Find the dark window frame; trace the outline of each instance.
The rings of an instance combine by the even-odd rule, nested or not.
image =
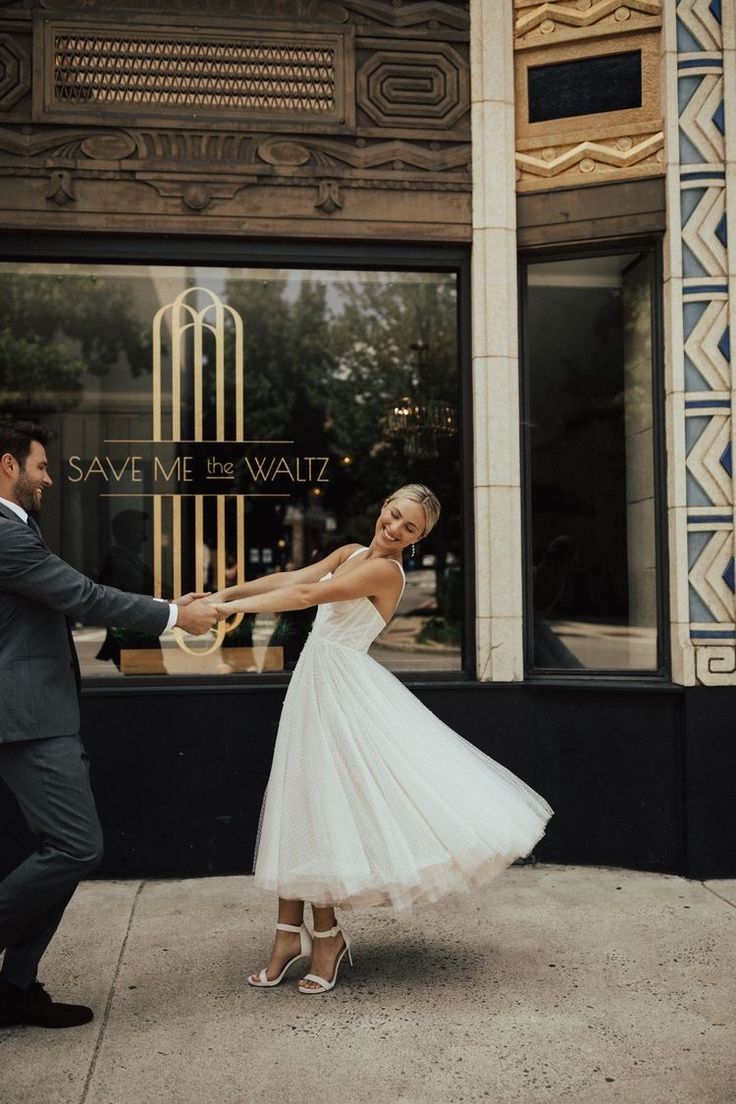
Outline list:
[[[392,672],[405,684],[415,688],[476,681],[475,616],[475,520],[474,515],[472,383],[470,344],[470,247],[461,245],[427,245],[274,239],[237,240],[214,236],[172,238],[144,235],[38,233],[8,231],[5,235],[0,261],[9,262],[192,265],[228,267],[393,271],[455,273],[457,281],[457,328],[459,425],[460,429],[459,454],[463,522],[461,538],[464,590],[460,670]],[[82,696],[114,695],[168,690],[171,694],[262,691],[264,687],[287,688],[291,672],[255,674],[232,674],[217,680],[187,676],[126,676],[125,680],[103,676],[83,680]]]
[[[571,245],[557,244],[520,250],[518,260],[521,450],[523,593],[524,681],[579,686],[594,683],[660,683],[671,679],[671,653],[669,603],[669,570],[667,512],[667,467],[665,420],[664,340],[662,235],[622,237]],[[652,306],[651,323],[654,468],[657,639],[657,666],[646,670],[594,668],[575,670],[535,667],[531,629],[533,618],[532,586],[533,550],[531,488],[531,436],[529,431],[531,392],[527,331],[529,314],[527,271],[531,265],[542,262],[564,261],[614,255],[634,251],[650,254],[652,264],[651,287]]]

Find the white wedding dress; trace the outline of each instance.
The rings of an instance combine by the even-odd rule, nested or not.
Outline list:
[[[552,810],[542,798],[508,770],[478,750],[438,719],[394,676],[366,653],[386,624],[371,600],[364,597],[319,606],[311,631],[292,676],[283,707],[256,847],[255,882],[281,896],[346,909],[385,905],[401,910],[478,886],[504,870],[514,860],[529,853],[542,834]]]

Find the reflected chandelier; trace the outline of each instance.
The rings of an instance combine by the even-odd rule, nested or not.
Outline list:
[[[385,436],[402,442],[406,456],[418,459],[433,459],[439,457],[439,440],[453,437],[458,433],[456,407],[452,404],[435,398],[430,394],[425,400],[416,397],[421,390],[426,359],[427,345],[419,340],[410,347],[416,355],[416,372],[410,368],[410,393],[388,404],[384,414]]]

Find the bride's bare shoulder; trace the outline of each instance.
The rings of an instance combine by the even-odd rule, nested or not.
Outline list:
[[[365,548],[365,546],[358,543],[349,543],[337,549],[338,564],[342,564],[343,563],[358,551]]]

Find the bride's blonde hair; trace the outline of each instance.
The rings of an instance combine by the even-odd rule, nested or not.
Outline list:
[[[424,509],[426,524],[422,536],[426,536],[434,527],[439,519],[441,507],[437,498],[431,490],[425,485],[417,483],[411,483],[402,486],[387,497],[386,504],[397,498],[406,498],[421,505]]]

